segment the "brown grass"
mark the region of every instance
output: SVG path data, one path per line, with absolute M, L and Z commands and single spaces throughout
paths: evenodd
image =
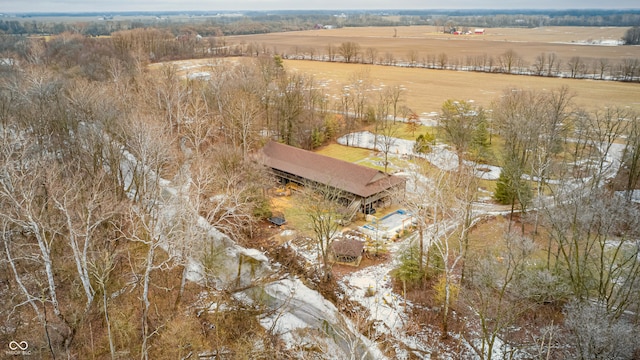
M 545 27 L 529 29 L 515 28 L 488 28 L 485 35 L 457 35 L 443 34 L 435 26 L 414 26 L 409 27 L 369 27 L 277 33 L 230 37 L 226 38 L 230 43 L 259 44 L 272 53 L 285 54 L 326 54 L 328 45 L 339 46 L 342 42 L 351 41 L 357 42 L 363 50 L 374 47 L 380 57 L 389 52 L 398 61 L 406 60 L 410 51 L 417 51 L 420 63 L 429 56 L 446 53 L 450 63 L 465 63 L 468 56 L 486 55 L 496 58 L 508 50 L 514 50 L 526 63 L 531 64 L 540 53 L 555 53 L 564 65 L 571 57 L 578 56 L 588 65 L 600 58 L 608 59 L 610 64 L 617 64 L 626 58 L 640 59 L 640 46 L 600 46 L 582 44 L 591 40 L 618 40 L 626 33 L 627 27 Z M 373 84 L 400 85 L 407 87 L 406 104 L 418 113 L 438 111 L 443 101 L 451 98 L 456 99 L 473 100 L 486 107 L 507 88 L 552 89 L 567 85 L 576 93 L 576 102 L 582 106 L 630 106 L 640 109 L 640 87 L 636 84 L 564 79 L 554 79 L 497 74 L 490 74 L 360 65 L 295 61 L 285 61 L 286 68 L 315 75 L 318 80 L 331 80 L 336 90 L 356 73 L 368 68 Z M 398 37 L 393 37 L 395 28 Z
M 346 28 L 331 30 L 316 30 L 228 37 L 228 43 L 261 44 L 270 52 L 279 54 L 310 53 L 312 48 L 315 56 L 326 54 L 327 45 L 339 46 L 341 42 L 354 41 L 361 45 L 361 49 L 376 48 L 379 58 L 388 52 L 393 54 L 396 60 L 407 59 L 409 51 L 418 51 L 419 62 L 430 55 L 444 53 L 448 55 L 449 63 L 465 63 L 468 56 L 486 55 L 496 58 L 507 50 L 513 50 L 530 65 L 540 53 L 555 53 L 565 65 L 571 57 L 578 56 L 588 65 L 600 58 L 608 59 L 610 64 L 619 64 L 624 58 L 640 59 L 640 46 L 600 46 L 579 44 L 591 40 L 619 40 L 628 29 L 623 27 L 548 27 L 528 29 L 502 28 L 487 29 L 486 35 L 467 35 L 457 36 L 439 33 L 434 26 L 417 26 L 412 27 L 397 27 L 398 37 L 393 37 L 394 28 L 385 27 Z M 394 67 L 295 60 L 285 60 L 286 69 L 312 75 L 320 82 L 326 82 L 328 92 L 335 94 L 357 74 L 367 73 L 373 87 L 399 85 L 405 86 L 404 103 L 418 113 L 439 112 L 442 103 L 448 99 L 472 100 L 486 108 L 508 88 L 547 90 L 567 86 L 575 93 L 576 104 L 590 109 L 607 106 L 631 107 L 640 110 L 640 85 L 629 83 L 540 77 Z M 206 71 L 211 59 L 175 61 L 183 75 L 190 72 Z M 241 61 L 235 57 L 224 61 Z M 150 68 L 158 68 L 161 64 L 153 64 Z
M 357 73 L 368 73 L 374 86 L 383 84 L 389 86 L 400 85 L 407 89 L 404 93 L 404 103 L 418 113 L 438 112 L 443 102 L 448 99 L 473 100 L 476 104 L 487 107 L 507 89 L 512 88 L 528 89 L 542 91 L 568 86 L 574 95 L 576 104 L 591 109 L 595 107 L 612 106 L 640 108 L 640 85 L 631 83 L 569 79 L 468 72 L 368 65 L 294 60 L 286 60 L 285 67 L 289 70 L 313 75 L 318 80 L 323 79 L 332 80 L 327 89 L 336 93 Z

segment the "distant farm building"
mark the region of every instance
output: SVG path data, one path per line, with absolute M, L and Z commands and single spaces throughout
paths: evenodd
M 375 207 L 391 201 L 394 195 L 404 192 L 406 180 L 400 177 L 390 175 L 378 170 L 325 156 L 301 149 L 271 141 L 264 146 L 260 155 L 262 163 L 271 169 L 282 183 L 311 184 L 319 184 L 332 187 L 340 191 L 345 206 L 354 213 L 358 211 L 365 213 L 373 212 Z
M 481 28 L 477 28 L 474 30 L 474 34 L 479 35 L 484 35 L 485 33 L 485 29 Z

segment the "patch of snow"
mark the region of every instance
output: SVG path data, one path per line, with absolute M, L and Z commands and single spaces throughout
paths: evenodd
M 308 264 L 312 265 L 319 264 L 320 256 L 319 252 L 318 247 L 315 242 L 311 239 L 306 237 L 298 237 L 286 243 L 298 254 L 304 258 Z
M 608 39 L 600 39 L 596 40 L 583 40 L 567 42 L 552 42 L 554 43 L 561 44 L 580 45 L 584 45 L 607 46 L 619 46 L 624 45 L 624 41 L 622 40 Z
M 283 230 L 280 234 L 280 236 L 284 237 L 288 237 L 293 236 L 297 233 L 293 230 L 287 229 L 288 230 Z
M 206 72 L 197 72 L 188 74 L 187 77 L 189 79 L 209 79 L 211 78 L 211 74 L 210 73 L 205 71 Z
M 635 190 L 631 191 L 630 198 L 630 199 L 632 202 L 640 204 L 640 189 Z M 625 191 L 616 191 L 615 194 L 620 197 L 625 198 L 627 197 L 627 192 Z
M 266 329 L 281 336 L 289 348 L 294 348 L 299 345 L 307 343 L 314 344 L 321 340 L 317 335 L 324 334 L 332 336 L 336 342 L 323 341 L 325 346 L 324 353 L 334 358 L 386 359 L 377 346 L 360 334 L 349 320 L 341 316 L 336 307 L 317 292 L 309 289 L 298 279 L 285 279 L 264 285 L 262 299 L 273 311 L 260 319 L 260 324 Z
M 253 258 L 255 260 L 259 262 L 263 262 L 267 263 L 269 261 L 265 254 L 264 253 L 256 249 L 239 247 L 239 252 L 243 255 L 247 257 Z
M 322 321 L 337 322 L 336 314 L 337 310 L 334 305 L 326 300 L 318 293 L 304 286 L 299 279 L 284 279 L 264 286 L 263 290 L 270 297 L 269 301 L 272 307 L 280 309 L 282 313 L 269 315 L 261 319 L 261 323 L 267 328 L 275 327 L 277 333 L 283 333 L 299 327 L 319 326 Z M 290 312 L 290 321 L 278 321 L 285 311 Z
M 474 162 L 468 161 L 463 161 L 467 165 L 473 167 L 475 176 L 481 179 L 490 180 L 496 180 L 499 178 L 501 171 L 501 167 L 491 165 L 483 164 L 478 164 Z
M 448 149 L 447 145 L 441 144 L 437 144 L 432 147 L 432 152 L 425 154 L 420 154 L 413 152 L 415 141 L 397 138 L 393 138 L 388 142 L 391 144 L 389 154 L 397 156 L 410 156 L 421 157 L 426 159 L 435 166 L 444 171 L 453 171 L 457 169 L 458 165 L 458 157 L 456 153 Z M 379 151 L 384 147 L 386 137 L 383 135 L 376 135 L 368 131 L 362 131 L 348 134 L 338 138 L 337 142 L 343 145 L 369 149 Z M 475 168 L 474 172 L 478 178 L 490 180 L 494 180 L 498 179 L 501 169 L 500 167 L 475 163 L 471 161 L 464 161 L 464 164 Z
M 392 269 L 390 264 L 386 263 L 380 265 L 369 267 L 363 269 L 345 276 L 342 280 L 346 291 L 350 298 L 354 299 L 367 308 L 370 312 L 370 320 L 376 321 L 376 329 L 382 333 L 390 333 L 400 331 L 406 319 L 406 315 L 402 312 L 402 300 L 400 296 L 393 293 L 390 272 Z M 374 294 L 367 297 L 367 293 Z
M 373 321 L 375 331 L 379 334 L 383 334 L 391 336 L 396 359 L 427 358 L 432 351 L 425 343 L 424 339 L 406 334 L 405 327 L 409 318 L 405 310 L 413 307 L 412 302 L 405 302 L 401 295 L 393 292 L 391 272 L 398 261 L 394 257 L 392 261 L 362 269 L 345 276 L 338 282 L 349 299 L 360 304 L 368 310 L 369 314 L 367 321 Z M 410 237 L 401 242 L 390 243 L 388 249 L 391 256 L 399 252 L 402 247 L 410 243 L 416 237 Z M 410 353 L 407 349 L 412 349 Z

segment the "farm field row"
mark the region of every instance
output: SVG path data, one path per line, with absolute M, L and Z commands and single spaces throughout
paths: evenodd
M 311 75 L 318 81 L 324 83 L 328 92 L 337 96 L 343 86 L 348 84 L 350 79 L 359 74 L 367 74 L 374 87 L 399 85 L 406 89 L 404 93 L 405 104 L 418 114 L 440 111 L 442 103 L 448 99 L 471 100 L 486 108 L 506 90 L 512 88 L 534 90 L 548 90 L 567 86 L 575 95 L 575 103 L 591 110 L 605 106 L 618 107 L 630 107 L 640 110 L 640 84 L 603 81 L 526 76 L 414 68 L 393 67 L 389 66 L 337 63 L 296 60 L 287 60 L 284 62 L 286 70 L 295 71 Z
M 286 70 L 311 75 L 330 96 L 334 96 L 336 101 L 343 87 L 359 76 L 366 76 L 374 88 L 397 85 L 404 88 L 403 103 L 418 114 L 439 112 L 442 104 L 446 99 L 470 100 L 481 106 L 487 107 L 508 89 L 549 90 L 567 86 L 575 96 L 574 100 L 576 104 L 590 110 L 605 107 L 629 107 L 640 110 L 640 84 L 609 81 L 542 77 L 518 75 L 400 67 L 301 60 L 284 60 Z M 183 76 L 199 73 L 209 73 L 217 60 L 205 59 L 195 59 L 170 62 L 177 66 L 179 74 Z M 244 58 L 225 58 L 224 61 L 239 62 Z M 162 63 L 151 64 L 150 69 L 158 70 Z
M 343 42 L 352 41 L 358 43 L 363 51 L 370 48 L 376 49 L 379 56 L 391 53 L 399 60 L 407 58 L 410 51 L 416 51 L 419 59 L 432 55 L 444 53 L 451 59 L 463 60 L 469 56 L 487 55 L 495 57 L 509 50 L 514 50 L 527 62 L 532 63 L 540 53 L 554 53 L 566 62 L 570 57 L 579 56 L 587 62 L 602 58 L 608 59 L 612 62 L 618 62 L 626 58 L 640 58 L 640 46 L 605 46 L 597 44 L 609 45 L 621 39 L 628 28 L 622 27 L 555 27 L 525 28 L 487 28 L 484 35 L 458 35 L 444 34 L 441 27 L 429 26 L 411 26 L 409 27 L 367 27 L 275 33 L 226 37 L 230 43 L 258 44 L 263 48 L 279 54 L 298 54 L 312 51 L 317 55 L 326 53 L 329 43 L 336 47 Z

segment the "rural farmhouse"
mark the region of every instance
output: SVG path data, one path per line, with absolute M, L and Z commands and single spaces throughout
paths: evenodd
M 375 169 L 336 159 L 272 141 L 264 146 L 260 155 L 262 163 L 271 169 L 281 182 L 293 182 L 299 184 L 320 184 L 333 187 L 341 191 L 344 200 L 349 209 L 358 210 L 364 213 L 371 213 L 378 204 L 391 201 L 395 195 L 404 193 L 406 180 L 401 177 L 390 175 Z

